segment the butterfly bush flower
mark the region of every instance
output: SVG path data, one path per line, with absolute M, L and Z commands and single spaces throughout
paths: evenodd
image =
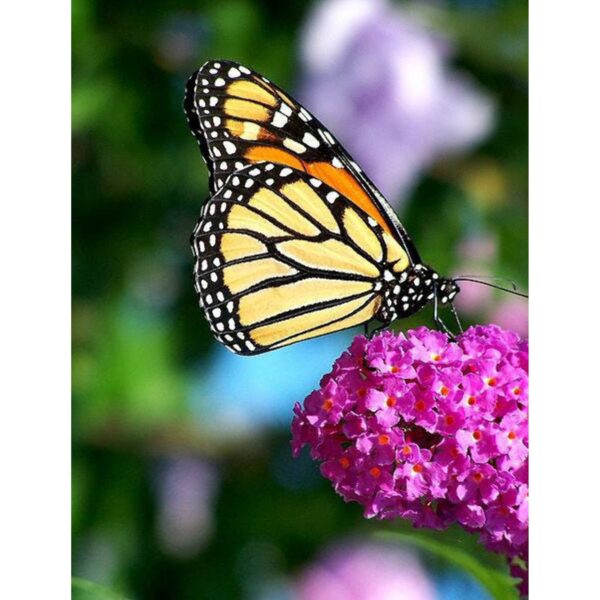
M 422 327 L 400 335 L 386 330 L 370 339 L 359 335 L 333 365 L 333 370 L 323 377 L 320 388 L 306 398 L 303 406 L 296 403 L 292 425 L 292 445 L 296 456 L 306 444 L 313 458 L 320 462 L 322 474 L 332 482 L 337 493 L 346 500 L 361 503 L 366 517 L 407 519 L 416 526 L 443 529 L 456 522 L 469 531 L 478 533 L 487 549 L 525 560 L 528 530 L 527 498 L 528 442 L 528 343 L 515 333 L 490 325 L 473 327 L 452 342 L 445 334 Z
M 451 57 L 450 44 L 418 23 L 403 11 L 386 0 L 326 0 L 316 4 L 305 25 L 301 47 L 302 75 L 298 98 L 330 128 L 386 196 L 396 202 L 406 195 L 420 173 L 444 154 L 463 151 L 484 138 L 492 127 L 494 116 L 493 102 L 466 75 L 453 71 L 448 64 Z

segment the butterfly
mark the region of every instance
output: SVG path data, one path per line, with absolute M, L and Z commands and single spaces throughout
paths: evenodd
M 437 313 L 438 304 L 450 304 L 460 290 L 455 280 L 443 277 L 423 263 L 411 239 L 384 197 L 331 133 L 310 112 L 266 78 L 239 63 L 211 59 L 189 78 L 183 105 L 191 132 L 195 136 L 209 171 L 210 199 L 205 203 L 190 240 L 195 259 L 194 280 L 200 302 L 215 338 L 237 354 L 254 355 L 377 319 L 384 325 L 413 314 L 433 301 L 435 322 L 445 328 Z

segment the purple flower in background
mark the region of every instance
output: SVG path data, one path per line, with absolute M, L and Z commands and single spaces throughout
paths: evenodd
M 454 276 L 475 276 L 475 280 L 480 276 L 486 276 L 495 270 L 493 266 L 497 258 L 497 239 L 493 234 L 480 232 L 465 237 L 459 245 L 457 251 L 458 265 L 455 270 Z M 464 312 L 470 314 L 481 314 L 490 303 L 492 298 L 492 288 L 466 281 L 461 284 L 461 293 L 455 299 L 455 305 L 459 312 Z
M 356 600 L 382 600 L 396 598 L 407 600 L 434 600 L 436 596 L 435 589 L 422 565 L 413 553 L 388 544 L 362 543 L 353 542 L 335 546 L 324 552 L 299 578 L 296 584 L 296 600 L 327 600 L 349 598 Z
M 163 68 L 170 71 L 181 71 L 191 69 L 197 59 L 198 54 L 202 51 L 208 41 L 210 30 L 208 22 L 201 16 L 191 13 L 177 13 L 167 16 L 155 35 L 154 53 L 156 62 Z
M 159 538 L 166 551 L 175 556 L 185 558 L 195 555 L 209 539 L 214 527 L 213 518 L 213 506 L 219 479 L 216 468 L 204 459 L 187 456 L 176 456 L 168 459 L 160 466 L 157 479 L 158 513 L 157 529 Z
M 400 335 L 386 330 L 370 339 L 358 335 L 348 350 L 334 363 L 333 370 L 322 378 L 320 389 L 308 396 L 303 406 L 296 403 L 292 425 L 292 444 L 295 455 L 307 444 L 313 458 L 321 463 L 321 473 L 333 482 L 335 490 L 346 500 L 361 503 L 365 516 L 383 519 L 406 518 L 416 526 L 443 529 L 454 523 L 479 534 L 482 542 L 491 550 L 522 559 L 526 550 L 528 527 L 527 504 L 528 426 L 528 344 L 515 333 L 490 325 L 470 328 L 453 342 L 445 334 L 422 327 Z
M 527 336 L 528 332 L 528 305 L 527 300 L 519 298 L 511 297 L 499 303 L 492 312 L 490 316 L 491 321 L 503 327 L 509 328 L 517 332 L 523 336 Z
M 393 202 L 398 202 L 407 194 L 420 173 L 443 154 L 463 150 L 478 142 L 490 131 L 493 120 L 493 103 L 467 76 L 451 70 L 448 65 L 451 54 L 449 44 L 385 0 L 327 0 L 317 4 L 305 25 L 301 50 L 303 73 L 299 97 L 336 135 L 385 195 Z

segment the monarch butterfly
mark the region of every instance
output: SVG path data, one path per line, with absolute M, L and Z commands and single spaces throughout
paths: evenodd
M 297 342 L 375 320 L 386 325 L 396 319 L 407 317 L 433 301 L 435 322 L 445 328 L 438 316 L 438 304 L 450 304 L 460 290 L 456 279 L 444 278 L 423 262 L 410 238 L 385 198 L 329 131 L 312 114 L 267 79 L 237 62 L 210 60 L 187 81 L 184 108 L 189 125 L 209 169 L 211 198 L 205 203 L 190 240 L 195 258 L 194 278 L 201 305 L 216 338 L 235 353 L 251 356 Z

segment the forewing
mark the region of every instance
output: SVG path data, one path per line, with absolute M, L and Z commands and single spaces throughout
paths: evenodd
M 250 164 L 268 161 L 303 171 L 321 180 L 374 219 L 385 231 L 396 236 L 414 264 L 421 261 L 409 237 L 386 200 L 330 132 L 308 111 L 266 78 L 242 65 L 229 61 L 207 61 L 187 82 L 184 105 L 190 127 L 199 144 L 210 171 L 210 192 L 215 193 L 222 188 L 228 176 Z
M 380 305 L 384 265 L 391 261 L 408 266 L 409 258 L 397 241 L 372 218 L 331 187 L 304 172 L 270 162 L 247 166 L 230 176 L 219 190 L 206 204 L 192 237 L 192 244 L 195 257 L 195 284 L 204 311 L 216 338 L 237 354 L 256 354 L 369 321 L 375 316 Z

